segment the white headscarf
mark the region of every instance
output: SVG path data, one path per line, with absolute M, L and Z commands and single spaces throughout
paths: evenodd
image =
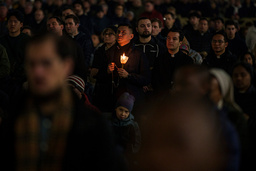
M 237 110 L 241 112 L 242 111 L 241 109 L 236 103 L 234 99 L 234 90 L 233 83 L 231 78 L 224 70 L 217 68 L 212 68 L 211 70 L 210 68 L 210 73 L 216 78 L 219 84 L 221 91 L 222 97 L 223 95 L 223 100 L 231 105 Z

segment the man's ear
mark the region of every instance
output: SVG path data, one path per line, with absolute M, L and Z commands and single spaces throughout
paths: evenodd
M 225 49 L 228 45 L 228 42 L 225 42 Z
M 60 25 L 62 30 L 64 29 L 64 25 L 62 24 Z
M 130 34 L 130 39 L 133 39 L 134 35 L 135 34 Z

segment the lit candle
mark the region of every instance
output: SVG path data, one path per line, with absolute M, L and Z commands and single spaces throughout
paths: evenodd
M 120 56 L 120 60 L 122 65 L 122 69 L 124 67 L 124 63 L 125 65 L 127 61 L 128 61 L 129 57 L 125 56 L 125 53 L 122 53 L 124 54 Z

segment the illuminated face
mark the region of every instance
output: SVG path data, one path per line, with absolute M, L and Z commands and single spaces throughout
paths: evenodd
M 129 110 L 127 108 L 120 106 L 115 109 L 117 118 L 121 120 L 123 120 L 127 118 L 128 118 L 129 114 Z
M 48 20 L 47 23 L 47 30 L 50 32 L 57 33 L 55 34 L 62 35 L 62 31 L 64 27 L 63 25 L 59 24 L 55 18 L 52 18 Z
M 139 35 L 140 36 L 146 38 L 150 36 L 152 32 L 152 28 L 151 21 L 148 19 L 142 19 L 144 20 L 140 20 L 138 23 L 138 27 L 136 29 Z
M 120 26 L 117 30 L 117 41 L 121 47 L 122 46 L 123 46 L 129 43 L 134 36 L 128 26 Z
M 161 27 L 160 29 L 159 24 L 158 22 L 153 22 L 152 25 L 152 34 L 153 36 L 157 36 L 161 31 Z
M 52 94 L 60 89 L 65 84 L 66 78 L 70 72 L 69 68 L 70 64 L 70 61 L 64 60 L 57 54 L 54 43 L 50 39 L 41 43 L 30 45 L 26 52 L 26 70 L 28 79 L 29 87 L 32 93 L 39 96 L 47 96 Z
M 235 87 L 239 90 L 241 91 L 245 91 L 250 87 L 251 83 L 251 77 L 249 73 L 245 68 L 241 66 L 237 66 L 233 71 L 232 75 L 232 79 Z
M 177 32 L 169 32 L 167 36 L 166 45 L 168 50 L 174 51 L 178 49 L 179 49 L 180 46 L 182 42 L 180 42 L 179 38 L 180 34 Z
M 213 50 L 216 54 L 219 53 L 221 54 L 225 52 L 225 48 L 229 45 L 228 44 L 226 41 L 225 43 L 224 36 L 220 34 L 217 34 L 213 36 L 211 44 L 212 44 L 212 48 Z
M 68 34 L 72 36 L 75 36 L 78 31 L 79 24 L 75 24 L 74 20 L 71 18 L 69 18 L 65 20 L 65 28 Z
M 16 34 L 20 33 L 20 29 L 23 27 L 23 23 L 20 22 L 15 16 L 11 16 L 8 21 L 7 26 L 7 27 L 9 31 L 9 33 L 13 34 L 18 33 Z
M 231 40 L 235 38 L 235 35 L 237 30 L 235 26 L 233 25 L 227 25 L 226 29 L 225 30 L 225 31 L 229 40 L 230 38 Z

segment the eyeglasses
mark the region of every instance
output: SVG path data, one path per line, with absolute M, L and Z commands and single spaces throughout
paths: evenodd
M 213 45 L 214 44 L 218 43 L 221 44 L 225 42 L 222 40 L 212 40 Z
M 105 33 L 102 35 L 107 36 L 108 35 L 109 36 L 114 35 L 114 33 Z

